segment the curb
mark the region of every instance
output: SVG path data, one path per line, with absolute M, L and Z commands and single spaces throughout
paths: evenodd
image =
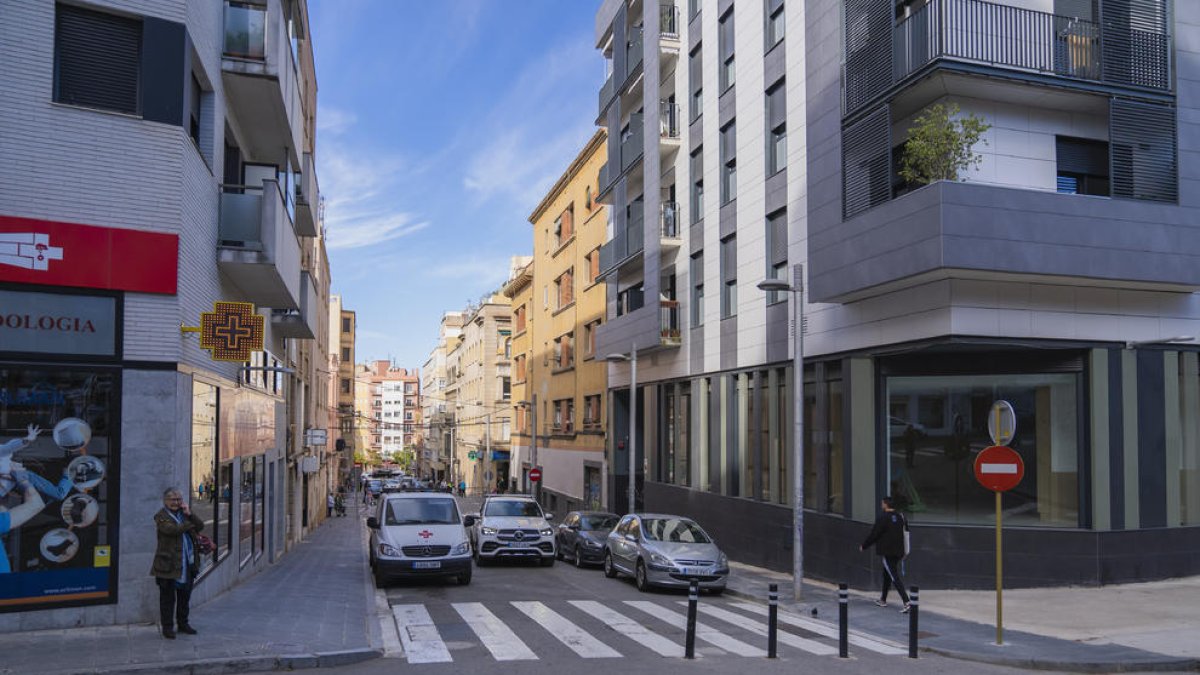
M 382 657 L 382 651 L 374 649 L 356 649 L 308 654 L 239 657 L 172 662 L 166 662 L 123 665 L 109 668 L 86 668 L 54 671 L 46 675 L 143 675 L 147 673 L 180 673 L 190 675 L 220 675 L 236 673 L 295 670 L 347 666 Z

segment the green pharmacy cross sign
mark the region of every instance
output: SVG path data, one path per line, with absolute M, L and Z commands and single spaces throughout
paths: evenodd
M 469 451 L 468 454 L 468 459 L 473 461 L 477 459 L 478 459 L 478 455 L 476 451 Z

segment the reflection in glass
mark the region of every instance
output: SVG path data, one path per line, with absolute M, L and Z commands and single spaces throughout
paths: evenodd
M 215 471 L 216 459 L 218 397 L 217 387 L 201 382 L 193 381 L 192 422 L 191 480 L 189 500 L 191 511 L 205 522 L 204 533 L 218 542 L 220 536 L 215 527 L 215 516 L 217 504 Z M 215 552 L 201 557 L 200 574 L 210 568 L 215 562 Z
M 232 463 L 226 462 L 219 465 L 217 487 L 217 559 L 220 560 L 227 556 L 231 548 L 232 534 L 232 525 L 231 512 L 233 481 L 233 470 Z
M 265 56 L 266 8 L 239 2 L 226 2 L 225 19 L 224 51 L 226 55 L 242 58 L 264 60 Z
M 244 564 L 249 561 L 253 553 L 254 499 L 254 458 L 244 458 L 241 460 L 239 490 L 239 542 L 240 564 Z
M 254 516 L 255 524 L 255 557 L 260 556 L 265 550 L 265 457 L 261 455 L 255 458 L 255 512 Z

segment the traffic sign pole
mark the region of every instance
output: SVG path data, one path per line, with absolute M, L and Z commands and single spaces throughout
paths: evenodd
M 1003 645 L 1002 600 L 1002 511 L 1001 507 L 1002 491 L 995 491 L 996 529 L 996 645 Z

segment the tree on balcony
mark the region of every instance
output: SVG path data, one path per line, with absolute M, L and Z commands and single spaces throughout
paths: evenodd
M 939 104 L 928 107 L 914 122 L 909 131 L 909 138 L 903 147 L 899 175 L 908 183 L 922 185 L 941 180 L 958 181 L 962 172 L 975 166 L 981 161 L 982 156 L 973 150 L 974 146 L 991 127 L 982 117 L 972 114 L 961 116 L 958 104 Z

